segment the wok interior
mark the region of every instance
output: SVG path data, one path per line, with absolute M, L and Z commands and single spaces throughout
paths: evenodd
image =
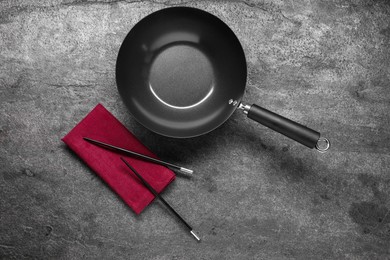
M 163 135 L 174 137 L 191 137 L 206 133 L 214 129 L 227 120 L 234 111 L 237 105 L 228 104 L 230 99 L 240 101 L 245 90 L 246 78 L 246 64 L 244 52 L 237 38 L 227 25 L 216 17 L 206 12 L 194 8 L 176 7 L 161 10 L 146 17 L 133 27 L 125 39 L 119 51 L 116 72 L 118 89 L 126 105 L 135 118 L 146 127 L 153 131 Z

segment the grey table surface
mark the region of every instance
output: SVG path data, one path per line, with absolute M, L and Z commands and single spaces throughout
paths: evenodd
M 293 1 L 211 1 L 41 0 L 2 0 L 0 7 L 0 258 L 9 259 L 390 259 L 390 1 L 305 0 Z M 120 45 L 129 30 L 146 15 L 160 9 L 179 5 L 196 7 L 213 13 L 229 25 L 239 38 L 246 54 L 248 69 L 248 80 L 244 101 L 257 104 L 318 130 L 332 141 L 332 149 L 324 155 L 294 142 L 248 119 L 238 111 L 221 127 L 203 137 L 176 140 L 154 134 L 140 126 L 126 109 L 116 89 L 115 76 L 115 62 Z M 99 102 L 111 112 L 147 146 L 162 158 L 195 170 L 193 178 L 178 177 L 162 194 L 192 225 L 203 239 L 198 244 L 160 203 L 154 202 L 140 215 L 135 214 L 77 157 L 59 140 L 69 131 Z

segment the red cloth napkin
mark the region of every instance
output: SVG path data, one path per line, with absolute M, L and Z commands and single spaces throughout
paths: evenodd
M 121 154 L 99 147 L 84 140 L 83 137 L 87 137 L 150 156 L 157 159 L 157 156 L 146 147 L 109 112 L 99 103 L 95 108 L 64 137 L 62 139 L 77 155 L 121 197 L 128 206 L 133 209 L 136 214 L 140 214 L 145 207 L 154 199 L 154 195 L 143 185 L 137 177 L 120 159 L 121 156 L 127 160 L 157 192 L 161 192 L 167 185 L 175 179 L 175 174 L 169 168 L 130 157 L 126 157 Z

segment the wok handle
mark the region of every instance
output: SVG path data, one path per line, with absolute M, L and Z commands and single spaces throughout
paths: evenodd
M 241 103 L 240 108 L 244 110 L 248 117 L 249 118 L 262 124 L 302 144 L 310 148 L 316 148 L 319 152 L 324 152 L 328 150 L 330 146 L 329 140 L 321 137 L 320 133 L 316 131 L 291 120 L 270 111 L 259 106 L 254 104 L 252 106 L 242 105 Z

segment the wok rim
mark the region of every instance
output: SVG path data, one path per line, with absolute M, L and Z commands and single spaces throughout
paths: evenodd
M 153 12 L 145 16 L 141 19 L 129 30 L 121 44 L 120 48 L 118 52 L 116 63 L 116 85 L 121 97 L 124 104 L 127 109 L 138 123 L 150 131 L 162 136 L 173 138 L 182 139 L 198 137 L 209 133 L 213 131 L 223 125 L 233 114 L 238 108 L 245 93 L 246 88 L 247 84 L 247 62 L 245 53 L 241 43 L 239 39 L 232 29 L 219 17 L 207 11 L 198 8 L 181 6 L 175 6 L 161 9 Z M 203 15 L 210 16 L 217 21 L 223 24 L 224 26 L 234 38 L 235 41 L 237 41 L 239 47 L 237 51 L 242 53 L 242 58 L 245 65 L 242 69 L 244 72 L 244 81 L 243 86 L 237 86 L 236 89 L 242 88 L 239 96 L 234 98 L 235 105 L 229 103 L 230 106 L 234 107 L 234 108 L 220 116 L 221 120 L 220 122 L 213 123 L 212 127 L 208 127 L 208 129 L 192 134 L 179 135 L 175 134 L 169 134 L 170 130 L 166 127 L 167 131 L 159 131 L 148 126 L 143 122 L 142 117 L 136 116 L 124 100 L 124 98 L 121 93 L 121 88 L 125 88 L 125 86 L 120 87 L 119 80 L 119 59 L 124 48 L 126 48 L 126 41 L 141 22 L 152 19 L 154 15 L 172 10 L 174 9 L 177 10 L 193 10 L 202 14 Z M 220 107 L 224 106 L 222 102 L 218 102 L 221 104 Z M 213 119 L 214 122 L 218 120 Z

